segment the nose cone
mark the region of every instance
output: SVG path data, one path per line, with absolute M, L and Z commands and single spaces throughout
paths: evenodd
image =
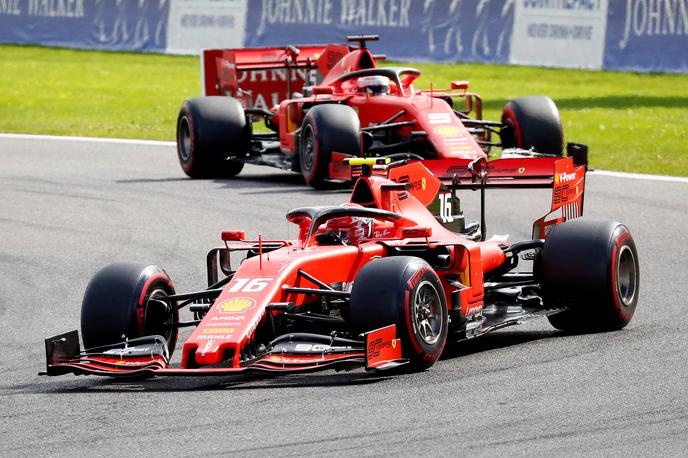
M 259 304 L 260 299 L 248 296 L 235 296 L 225 291 L 216 301 L 202 321 L 184 344 L 182 367 L 192 367 L 212 365 L 227 361 L 227 366 L 234 367 L 238 366 L 240 361 L 240 351 L 253 333 L 265 312 L 264 304 Z

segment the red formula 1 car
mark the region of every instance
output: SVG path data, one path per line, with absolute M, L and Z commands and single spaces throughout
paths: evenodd
M 545 315 L 557 329 L 621 329 L 631 320 L 638 301 L 639 276 L 637 251 L 630 233 L 622 223 L 581 219 L 586 167 L 574 165 L 572 158 L 538 158 L 540 169 L 549 168 L 549 185 L 553 190 L 551 213 L 535 222 L 533 239 L 510 244 L 504 240 L 486 239 L 479 223 L 465 225 L 457 191 L 463 188 L 485 189 L 511 179 L 492 175 L 485 159 L 476 160 L 449 181 L 440 181 L 420 162 L 383 164 L 381 159 L 350 159 L 348 166 L 361 169 L 349 202 L 341 206 L 303 207 L 289 211 L 286 218 L 299 227 L 297 240 L 248 240 L 242 230 L 223 231 L 222 244 L 207 255 L 208 289 L 178 294 L 166 272 L 157 266 L 114 264 L 99 271 L 88 285 L 82 305 L 81 328 L 85 350 L 81 350 L 77 330 L 46 339 L 47 375 L 71 373 L 113 376 L 168 375 L 219 375 L 250 371 L 282 372 L 315 370 L 335 366 L 379 370 L 403 366 L 416 370 L 428 368 L 440 357 L 446 342 L 472 338 L 499 328 Z M 176 345 L 179 327 L 196 327 L 181 347 L 181 363 L 170 367 L 170 356 Z M 194 320 L 180 321 L 179 311 L 188 306 Z
M 404 67 L 378 67 L 376 62 L 383 58 L 372 54 L 365 44 L 378 36 L 356 36 L 348 40 L 359 43 L 358 47 L 338 44 L 279 48 L 204 50 L 202 63 L 205 96 L 185 101 L 180 111 L 177 126 L 177 144 L 180 163 L 185 173 L 192 177 L 226 177 L 238 174 L 246 163 L 273 166 L 302 173 L 307 183 L 318 188 L 330 180 L 351 181 L 350 169 L 343 160 L 350 157 L 391 157 L 393 161 L 403 157 L 425 161 L 428 168 L 440 178 L 453 176 L 454 161 L 484 158 L 491 147 L 502 147 L 502 157 L 551 155 L 563 156 L 563 132 L 558 110 L 551 98 L 538 96 L 520 98 L 507 103 L 500 122 L 482 120 L 482 100 L 477 94 L 467 92 L 468 81 L 452 81 L 450 89 L 425 91 L 416 89 L 413 82 L 421 75 L 417 69 Z M 253 132 L 254 121 L 264 119 L 267 132 Z M 571 154 L 575 144 L 568 147 Z

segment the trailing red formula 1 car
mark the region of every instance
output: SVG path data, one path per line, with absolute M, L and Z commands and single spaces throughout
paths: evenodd
M 549 97 L 533 96 L 513 100 L 505 106 L 501 121 L 482 120 L 482 100 L 477 94 L 467 92 L 468 81 L 454 81 L 448 90 L 418 90 L 413 83 L 421 75 L 417 69 L 405 67 L 378 67 L 376 63 L 384 57 L 372 55 L 366 45 L 367 41 L 378 40 L 378 36 L 356 36 L 348 40 L 359 43 L 358 47 L 334 44 L 278 48 L 204 50 L 202 64 L 205 96 L 186 100 L 180 110 L 177 125 L 177 146 L 180 163 L 185 173 L 192 177 L 226 177 L 238 174 L 246 163 L 273 166 L 302 173 L 307 183 L 319 188 L 330 180 L 351 181 L 351 173 L 344 159 L 352 157 L 391 157 L 393 161 L 403 157 L 424 161 L 427 167 L 440 178 L 451 178 L 453 161 L 485 158 L 491 147 L 502 147 L 502 157 L 562 156 L 564 139 L 559 113 L 553 101 Z M 253 124 L 262 118 L 269 132 L 253 132 Z
M 305 207 L 289 211 L 286 219 L 299 227 L 297 240 L 248 240 L 242 230 L 223 231 L 224 244 L 211 250 L 207 257 L 208 289 L 179 294 L 168 275 L 159 267 L 116 263 L 99 271 L 89 283 L 82 303 L 81 330 L 85 350 L 81 350 L 77 330 L 46 339 L 47 375 L 71 373 L 115 376 L 170 375 L 219 375 L 250 371 L 281 372 L 316 370 L 336 366 L 383 370 L 403 365 L 416 371 L 428 368 L 440 357 L 446 342 L 476 337 L 499 328 L 545 315 L 557 329 L 621 329 L 631 320 L 638 301 L 639 277 L 637 250 L 628 228 L 616 222 L 586 220 L 582 217 L 585 167 L 574 165 L 572 158 L 502 159 L 493 170 L 504 171 L 511 161 L 538 161 L 540 170 L 549 169 L 549 186 L 553 190 L 551 213 L 535 222 L 533 239 L 511 244 L 502 239 L 485 240 L 484 221 L 467 225 L 460 209 L 458 190 L 509 185 L 510 180 L 492 172 L 484 158 L 472 161 L 450 180 L 440 181 L 421 162 L 351 159 L 348 165 L 360 171 L 349 202 L 341 206 Z M 176 346 L 178 328 L 194 325 L 195 329 L 181 347 L 181 363 L 170 367 L 170 357 Z M 180 321 L 179 312 L 188 307 L 194 320 Z

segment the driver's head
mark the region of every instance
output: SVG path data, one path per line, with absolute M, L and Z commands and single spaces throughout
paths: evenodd
M 364 76 L 357 79 L 357 84 L 360 91 L 368 93 L 375 96 L 382 95 L 388 95 L 390 92 L 390 79 L 381 75 L 371 75 L 369 76 Z
M 339 236 L 343 243 L 354 244 L 361 238 L 369 238 L 372 236 L 373 220 L 370 218 L 345 216 L 347 217 L 332 218 L 326 222 L 326 230 L 334 233 Z

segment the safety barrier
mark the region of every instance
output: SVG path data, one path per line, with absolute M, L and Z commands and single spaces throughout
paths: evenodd
M 0 42 L 80 48 L 195 54 L 202 48 L 261 46 L 336 42 L 351 34 L 380 34 L 383 41 L 374 45 L 374 51 L 399 60 L 445 62 L 463 61 L 579 68 L 677 72 L 688 73 L 688 0 L 0 0 Z

